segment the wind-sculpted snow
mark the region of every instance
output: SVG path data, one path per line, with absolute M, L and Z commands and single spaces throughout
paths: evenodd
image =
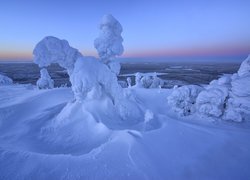
M 170 107 L 163 97 L 167 97 L 172 89 L 159 89 L 130 88 L 125 90 L 131 93 L 146 112 L 141 114 L 142 121 L 134 126 L 127 125 L 127 121 L 113 125 L 109 122 L 116 122 L 116 113 L 112 107 L 112 101 L 106 97 L 102 99 L 80 102 L 73 101 L 74 95 L 70 88 L 57 88 L 40 91 L 35 88 L 31 89 L 21 85 L 1 86 L 0 101 L 0 118 L 0 179 L 11 179 L 15 180 L 26 179 L 80 179 L 166 179 L 247 179 L 250 175 L 249 168 L 250 156 L 249 158 L 250 144 L 249 139 L 250 135 L 249 126 L 228 126 L 218 123 L 205 123 L 199 119 L 193 119 L 194 123 L 182 122 L 176 115 L 171 115 Z
M 105 63 L 109 61 L 113 58 L 122 54 L 124 50 L 123 45 L 122 46 L 123 38 L 121 37 L 122 29 L 123 31 L 121 24 L 111 15 L 105 15 L 102 19 L 100 26 L 100 32 L 99 37 L 95 39 L 94 44 L 94 45 L 98 52 L 99 57 L 105 62 Z
M 183 116 L 189 115 L 195 112 L 196 111 L 195 107 L 196 99 L 198 95 L 202 90 L 203 88 L 199 86 L 195 85 L 187 85 L 189 86 L 184 86 L 174 89 L 171 95 L 168 96 L 167 100 L 168 102 L 171 106 L 174 111 L 181 115 L 185 115 Z
M 53 63 L 58 63 L 59 65 L 67 70 L 69 74 L 71 73 L 74 67 L 74 63 L 76 62 L 77 58 L 82 57 L 81 53 L 76 49 L 71 47 L 67 41 L 65 40 L 61 40 L 55 37 L 49 36 L 47 36 L 38 43 L 35 48 L 33 52 L 34 58 L 34 62 L 40 66 L 38 67 L 46 67 Z
M 41 77 L 38 79 L 37 84 L 38 88 L 43 89 L 49 89 L 54 88 L 54 82 L 51 78 L 47 70 L 48 69 L 42 68 L 40 71 Z
M 8 85 L 13 84 L 13 80 L 10 78 L 6 76 L 0 74 L 0 86 L 3 85 Z

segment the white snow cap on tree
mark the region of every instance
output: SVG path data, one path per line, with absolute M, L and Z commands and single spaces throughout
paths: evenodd
M 48 36 L 43 39 L 36 45 L 34 50 L 33 52 L 34 58 L 34 62 L 40 66 L 38 67 L 44 67 L 48 66 L 53 63 L 57 63 L 62 67 L 67 69 L 69 73 L 73 71 L 74 65 L 75 62 L 78 57 L 82 57 L 81 53 L 76 49 L 71 47 L 68 42 L 69 41 L 63 40 L 61 40 L 55 37 L 49 36 Z
M 247 74 L 250 74 L 250 55 L 246 58 L 248 59 L 246 59 L 242 62 L 240 67 L 238 71 L 238 75 L 241 76 L 243 76 Z
M 47 70 L 48 69 L 42 68 L 40 71 L 41 76 L 38 80 L 37 82 L 37 86 L 41 89 L 50 89 L 54 87 L 54 82 L 51 78 Z
M 113 58 L 122 54 L 124 50 L 123 45 L 122 46 L 123 39 L 121 35 L 122 31 L 123 30 L 121 25 L 112 15 L 108 14 L 103 16 L 100 26 L 100 32 L 99 37 L 95 39 L 94 43 L 94 47 L 97 49 L 100 59 L 105 62 L 105 63 L 109 61 Z
M 9 85 L 13 83 L 13 80 L 10 78 L 6 76 L 0 74 L 0 85 Z

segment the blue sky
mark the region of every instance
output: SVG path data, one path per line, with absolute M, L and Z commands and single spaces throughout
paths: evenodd
M 61 0 L 0 0 L 0 58 L 31 58 L 33 48 L 37 42 L 47 35 L 51 35 L 68 40 L 71 45 L 81 51 L 85 55 L 97 55 L 93 45 L 93 41 L 98 35 L 98 24 L 102 16 L 107 13 L 111 14 L 119 20 L 124 29 L 123 34 L 125 51 L 124 57 L 136 57 L 159 56 L 178 55 L 182 56 L 189 55 L 247 55 L 250 51 L 250 0 L 211 0 L 207 1 L 201 0 L 191 0 L 187 1 L 175 0 L 128 0 L 124 1 L 112 0 L 71 0 L 65 1 Z

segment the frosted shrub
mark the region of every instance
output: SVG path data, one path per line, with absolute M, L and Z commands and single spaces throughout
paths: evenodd
M 246 59 L 242 62 L 240 67 L 238 71 L 238 75 L 241 76 L 243 76 L 247 74 L 249 75 L 250 71 L 250 55 L 246 58 L 248 59 Z
M 150 75 L 138 73 L 136 73 L 135 78 L 135 87 L 146 88 L 158 88 L 164 85 L 163 81 L 159 78 L 157 77 L 156 72 L 154 75 Z
M 228 96 L 228 92 L 227 88 L 223 87 L 208 87 L 208 89 L 202 91 L 198 96 L 196 100 L 196 108 L 199 113 L 203 115 L 216 117 L 220 117 L 223 114 L 225 106 L 226 106 L 226 99 Z
M 127 78 L 127 82 L 129 89 L 131 87 L 132 81 L 130 77 Z
M 47 70 L 48 69 L 43 68 L 40 71 L 40 75 L 42 76 L 38 79 L 37 84 L 38 88 L 41 89 L 49 89 L 54 88 L 54 82 L 51 78 Z
M 196 99 L 198 95 L 202 90 L 203 88 L 199 86 L 195 85 L 186 85 L 188 86 L 184 86 L 174 89 L 173 90 L 172 94 L 169 95 L 167 99 L 167 100 L 169 104 L 173 109 L 176 112 L 180 115 L 184 115 L 185 116 L 191 114 L 195 112 L 195 105 Z
M 13 80 L 10 78 L 6 76 L 0 74 L 0 85 L 8 85 L 13 84 Z

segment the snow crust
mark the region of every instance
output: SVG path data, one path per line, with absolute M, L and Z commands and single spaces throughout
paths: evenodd
M 41 77 L 38 79 L 37 84 L 38 88 L 43 89 L 49 89 L 54 88 L 54 82 L 51 78 L 46 68 L 42 68 L 40 71 L 40 73 Z
M 10 78 L 4 75 L 1 75 L 0 73 L 0 86 L 4 85 L 8 85 L 13 84 L 13 80 Z

